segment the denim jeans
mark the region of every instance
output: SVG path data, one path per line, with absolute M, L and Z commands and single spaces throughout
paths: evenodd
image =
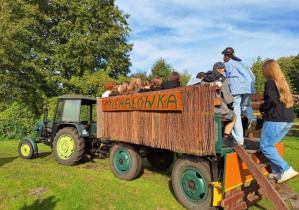
M 290 122 L 280 122 L 264 121 L 263 128 L 262 130 L 260 144 L 260 148 L 264 155 L 270 160 L 272 173 L 273 172 L 277 173 L 281 173 L 287 171 L 290 167 L 286 161 L 280 156 L 275 146 L 278 142 L 280 142 L 287 133 L 294 123 Z
M 241 115 L 243 115 L 247 117 L 249 123 L 252 119 L 257 119 L 257 118 L 253 113 L 253 111 L 251 105 L 251 94 L 241 94 L 239 95 L 233 95 L 234 99 L 234 104 L 233 102 L 234 107 L 234 111 L 236 114 L 236 121 L 232 134 L 235 139 L 237 143 L 244 143 L 244 139 L 243 135 L 244 135 L 241 117 Z

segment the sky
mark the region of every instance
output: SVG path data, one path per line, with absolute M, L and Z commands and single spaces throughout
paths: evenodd
M 132 73 L 141 72 L 145 72 L 149 73 L 151 68 L 158 59 L 162 58 L 178 72 L 182 72 L 186 69 L 194 78 L 198 72 L 211 70 L 214 63 L 218 61 L 223 61 L 223 57 L 221 53 L 226 47 L 233 47 L 235 51 L 235 55 L 240 58 L 250 66 L 260 56 L 263 60 L 267 58 L 277 59 L 281 57 L 295 56 L 299 54 L 299 0 L 293 0 L 203 0 L 115 0 L 116 6 L 125 13 L 131 14 L 128 20 L 131 31 L 127 42 L 135 44 L 130 54 L 132 65 L 130 69 Z

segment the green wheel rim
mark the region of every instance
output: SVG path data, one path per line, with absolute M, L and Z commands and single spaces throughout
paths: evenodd
M 70 158 L 73 154 L 75 149 L 75 143 L 73 139 L 70 135 L 66 134 L 60 136 L 57 142 L 57 150 L 58 156 L 62 159 L 66 160 Z
M 195 204 L 199 204 L 203 203 L 206 199 L 208 195 L 208 186 L 206 180 L 199 170 L 193 167 L 185 167 L 180 176 L 180 187 L 182 192 L 186 199 Z
M 130 171 L 132 164 L 132 160 L 130 155 L 128 151 L 124 149 L 117 150 L 113 158 L 113 161 L 116 171 L 121 174 L 126 174 Z
M 29 156 L 31 151 L 31 149 L 29 145 L 30 144 L 25 143 L 21 145 L 21 154 L 24 156 Z

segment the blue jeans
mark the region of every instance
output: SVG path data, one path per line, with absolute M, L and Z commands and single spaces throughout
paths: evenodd
M 247 117 L 248 121 L 249 122 L 254 119 L 258 119 L 257 118 L 253 113 L 253 111 L 251 105 L 251 94 L 242 94 L 238 95 L 233 95 L 234 99 L 234 104 L 233 102 L 234 107 L 234 111 L 236 114 L 236 121 L 232 134 L 235 139 L 237 143 L 244 143 L 244 139 L 243 128 L 242 124 L 241 115 L 243 115 Z
M 287 133 L 294 123 L 290 122 L 280 122 L 264 121 L 263 128 L 262 130 L 260 144 L 260 148 L 264 155 L 270 160 L 272 173 L 273 172 L 277 173 L 281 173 L 287 171 L 290 167 L 286 161 L 280 156 L 275 146 L 278 142 L 280 142 Z

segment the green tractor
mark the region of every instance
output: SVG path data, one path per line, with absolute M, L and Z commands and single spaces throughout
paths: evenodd
M 27 137 L 19 143 L 18 150 L 21 157 L 25 159 L 30 159 L 38 156 L 38 150 L 37 143 L 43 143 L 51 147 L 56 160 L 61 164 L 66 165 L 75 165 L 85 156 L 89 157 L 96 156 L 100 158 L 105 157 L 108 152 L 109 147 L 101 142 L 101 140 L 96 138 L 97 127 L 96 123 L 93 119 L 96 115 L 96 99 L 90 97 L 70 95 L 58 96 L 58 100 L 53 121 L 52 122 L 47 120 L 48 111 L 47 107 L 45 108 L 43 121 L 39 121 L 34 129 L 37 133 L 37 141 Z

